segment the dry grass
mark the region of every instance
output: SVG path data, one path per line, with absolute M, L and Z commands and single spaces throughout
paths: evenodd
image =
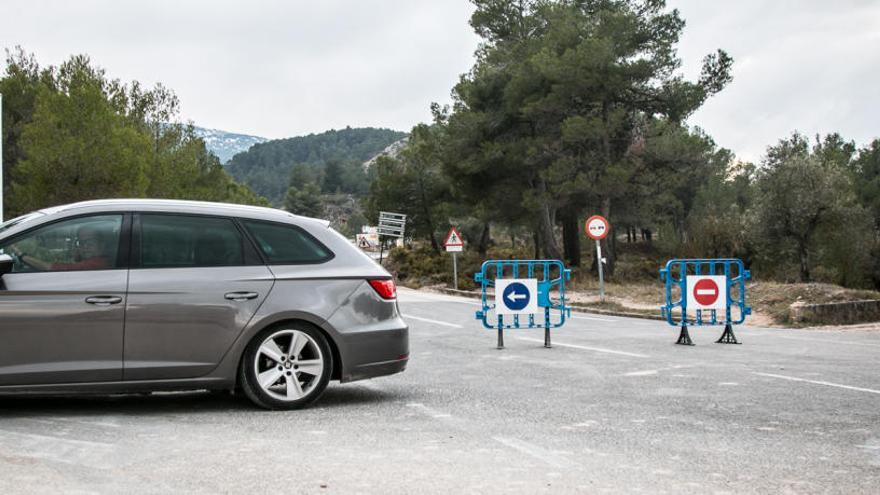
M 858 290 L 848 289 L 832 284 L 810 283 L 787 284 L 775 282 L 756 282 L 747 285 L 747 300 L 754 306 L 756 311 L 768 315 L 777 324 L 790 324 L 789 317 L 789 306 L 796 302 L 803 302 L 809 304 L 820 304 L 825 303 L 880 299 L 880 292 L 867 290 Z
M 788 284 L 775 282 L 758 281 L 746 284 L 747 302 L 753 309 L 753 316 L 749 319 L 755 323 L 790 326 L 789 313 L 789 306 L 797 301 L 811 304 L 876 299 L 880 299 L 880 292 L 867 290 L 857 290 L 847 289 L 833 284 L 809 283 Z M 659 281 L 653 285 L 640 283 L 624 284 L 611 283 L 606 284 L 606 302 L 604 306 L 619 306 L 625 311 L 659 314 L 658 308 L 662 305 L 665 297 L 663 286 Z M 599 301 L 598 281 L 581 280 L 567 293 L 571 302 L 599 308 L 603 308 Z

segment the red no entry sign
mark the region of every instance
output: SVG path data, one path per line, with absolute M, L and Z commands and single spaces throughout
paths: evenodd
M 727 281 L 725 276 L 687 276 L 686 284 L 687 290 L 687 307 L 690 309 L 722 309 L 726 308 L 727 299 L 726 294 Z
M 607 220 L 603 216 L 595 215 L 587 219 L 585 223 L 585 232 L 587 236 L 594 240 L 600 240 L 605 238 L 610 230 L 610 226 Z
M 702 305 L 708 306 L 714 304 L 718 298 L 720 293 L 719 287 L 717 285 L 712 279 L 702 279 L 697 282 L 694 287 L 694 298 Z

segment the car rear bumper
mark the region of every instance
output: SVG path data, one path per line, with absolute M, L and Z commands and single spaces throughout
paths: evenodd
M 406 368 L 409 357 L 408 328 L 402 320 L 398 318 L 390 321 L 395 322 L 392 328 L 379 329 L 373 328 L 367 331 L 361 331 L 343 334 L 339 337 L 344 341 L 340 348 L 342 360 L 342 368 L 340 378 L 340 382 L 346 382 L 393 374 L 401 372 Z
M 341 382 L 348 382 L 389 375 L 399 373 L 405 370 L 408 363 L 408 354 L 398 359 L 380 362 L 364 364 L 356 366 L 347 373 L 344 373 Z

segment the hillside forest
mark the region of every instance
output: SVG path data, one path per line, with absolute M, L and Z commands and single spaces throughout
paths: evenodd
M 245 152 L 235 155 L 226 167 L 232 177 L 266 199 L 273 205 L 301 215 L 328 219 L 337 230 L 350 237 L 361 231 L 361 226 L 372 224 L 363 214 L 362 203 L 368 192 L 375 168 L 370 166 L 369 161 L 388 147 L 404 138 L 406 133 L 386 129 L 349 128 L 256 144 Z

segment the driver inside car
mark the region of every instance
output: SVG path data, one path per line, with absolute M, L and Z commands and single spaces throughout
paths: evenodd
M 19 247 L 14 244 L 10 246 L 11 252 L 17 256 L 22 263 L 41 271 L 93 270 L 110 268 L 114 265 L 110 255 L 112 250 L 105 231 L 94 225 L 82 225 L 78 230 L 73 247 L 73 262 L 48 262 L 27 253 L 23 253 Z

